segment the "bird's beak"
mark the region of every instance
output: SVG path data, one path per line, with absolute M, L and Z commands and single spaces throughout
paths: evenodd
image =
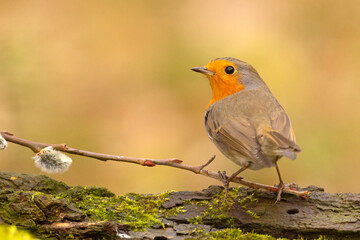
M 193 70 L 193 71 L 201 73 L 207 75 L 215 75 L 215 73 L 209 70 L 205 67 L 195 67 L 190 69 Z

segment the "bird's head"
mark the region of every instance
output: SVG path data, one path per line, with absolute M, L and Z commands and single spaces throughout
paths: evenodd
M 192 70 L 206 75 L 210 82 L 211 87 L 213 96 L 208 106 L 209 107 L 213 103 L 227 96 L 245 89 L 260 87 L 265 85 L 263 81 L 260 77 L 255 69 L 250 65 L 245 62 L 239 60 L 234 58 L 219 58 L 209 62 L 208 64 L 203 67 L 195 67 L 190 69 Z

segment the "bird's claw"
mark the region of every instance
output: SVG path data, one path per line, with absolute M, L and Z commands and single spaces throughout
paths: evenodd
M 277 187 L 277 198 L 275 202 L 275 204 L 281 200 L 281 195 L 283 191 L 283 189 L 287 186 L 282 182 L 280 182 Z
M 222 171 L 218 171 L 219 177 L 221 181 L 223 184 L 224 185 L 225 185 L 229 184 L 228 179 L 228 177 L 226 175 L 226 171 L 220 172 Z
M 226 171 L 220 172 L 222 171 L 218 171 L 219 177 L 221 181 L 222 182 L 225 189 L 224 197 L 224 201 L 227 201 L 227 199 L 229 188 L 229 179 L 226 175 Z

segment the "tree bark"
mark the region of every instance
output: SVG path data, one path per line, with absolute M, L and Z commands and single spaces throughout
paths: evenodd
M 274 205 L 277 194 L 243 187 L 237 190 L 234 198 L 229 200 L 232 204 L 224 205 L 221 195 L 223 188 L 219 186 L 213 186 L 201 191 L 189 191 L 171 192 L 161 204 L 160 209 L 169 210 L 182 207 L 182 211 L 170 216 L 159 214 L 159 219 L 163 225 L 155 224 L 143 231 L 133 231 L 128 224 L 120 224 L 118 220 L 98 220 L 91 218 L 84 211 L 67 199 L 65 195 L 58 196 L 66 192 L 70 195 L 83 194 L 78 188 L 72 188 L 61 182 L 56 181 L 44 175 L 20 174 L 5 172 L 0 172 L 0 224 L 12 224 L 27 229 L 36 236 L 42 239 L 60 239 L 72 236 L 78 239 L 97 239 L 101 238 L 114 239 L 131 237 L 137 239 L 181 239 L 199 236 L 226 228 L 239 228 L 246 232 L 253 232 L 277 237 L 296 238 L 300 236 L 307 238 L 316 238 L 322 235 L 331 239 L 360 239 L 360 194 L 348 193 L 338 193 L 334 194 L 324 193 L 322 188 L 311 186 L 301 190 L 308 190 L 310 194 L 307 200 L 292 195 L 284 194 L 282 200 Z M 103 197 L 108 199 L 115 196 L 107 190 L 103 190 Z M 108 211 L 112 211 L 113 206 L 109 207 Z M 241 201 L 247 196 L 248 200 Z

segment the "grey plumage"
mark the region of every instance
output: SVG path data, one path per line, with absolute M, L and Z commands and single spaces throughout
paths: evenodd
M 228 96 L 213 103 L 207 110 L 205 116 L 205 127 L 209 137 L 224 155 L 239 165 L 243 166 L 247 163 L 250 163 L 249 168 L 255 170 L 267 167 L 273 167 L 278 159 L 284 156 L 291 159 L 296 159 L 296 153 L 301 150 L 296 144 L 295 136 L 289 118 L 284 110 L 272 94 L 266 85 L 255 70 L 249 64 L 235 59 L 227 58 L 225 59 L 236 63 L 238 78 L 240 83 L 244 85 L 245 89 Z

